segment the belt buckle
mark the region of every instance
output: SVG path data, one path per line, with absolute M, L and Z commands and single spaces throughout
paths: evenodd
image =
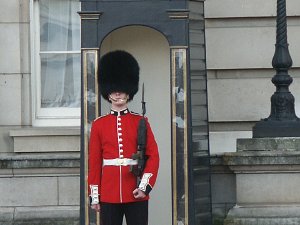
M 123 165 L 125 161 L 123 160 L 125 159 L 118 159 L 118 163 L 119 165 Z

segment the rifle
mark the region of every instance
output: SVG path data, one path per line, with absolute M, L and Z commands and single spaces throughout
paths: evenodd
M 130 170 L 136 177 L 137 175 L 137 184 L 139 184 L 140 178 L 143 172 L 145 166 L 146 158 L 145 153 L 146 149 L 147 135 L 147 129 L 145 116 L 146 110 L 146 104 L 144 100 L 144 85 L 143 83 L 142 92 L 142 113 L 143 117 L 140 119 L 138 128 L 137 141 L 137 153 L 136 153 L 132 155 L 132 159 L 138 160 L 138 164 L 135 166 L 131 166 Z

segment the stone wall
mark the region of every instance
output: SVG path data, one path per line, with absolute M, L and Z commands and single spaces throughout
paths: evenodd
M 271 83 L 271 79 L 275 74 L 275 70 L 273 70 L 271 63 L 275 51 L 276 25 L 276 0 L 268 0 L 264 1 L 256 0 L 249 1 L 239 0 L 206 0 L 205 5 L 207 62 L 208 76 L 208 98 L 210 129 L 210 150 L 212 154 L 217 154 L 227 152 L 235 151 L 236 147 L 235 140 L 238 138 L 248 138 L 252 136 L 251 132 L 252 128 L 256 121 L 269 116 L 271 107 L 270 98 L 275 90 L 275 86 Z M 290 89 L 295 98 L 296 114 L 300 115 L 300 44 L 299 40 L 300 26 L 299 24 L 300 18 L 299 0 L 287 0 L 287 5 L 288 27 L 288 40 L 290 53 L 293 60 L 293 68 L 288 72 L 294 79 Z
M 39 225 L 45 225 L 49 224 L 54 225 L 74 225 L 79 224 L 79 198 L 80 194 L 79 185 L 79 153 L 45 153 L 41 154 L 36 153 L 32 154 L 0 154 L 0 166 L 1 170 L 0 175 L 1 179 L 0 186 L 0 225 L 30 225 L 34 224 Z
M 0 105 L 1 109 L 0 120 L 0 225 L 6 225 L 61 224 L 79 224 L 79 216 L 79 128 L 66 128 L 62 129 L 54 128 L 31 128 L 31 99 L 30 90 L 31 86 L 30 57 L 30 0 L 11 0 L 9 1 L 0 1 L 0 27 L 1 31 L 0 40 Z
M 1 98 L 0 105 L 1 110 L 0 117 L 0 143 L 1 145 L 0 152 L 7 151 L 11 151 L 12 147 L 7 139 L 8 134 L 7 130 L 12 126 L 30 125 L 31 121 L 30 86 L 30 79 L 29 30 L 29 0 L 13 0 L 9 1 L 0 1 L 0 28 L 2 32 L 0 39 L 0 94 Z

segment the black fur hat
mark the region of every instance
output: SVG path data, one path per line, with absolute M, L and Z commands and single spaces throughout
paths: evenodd
M 99 64 L 98 80 L 101 94 L 103 98 L 109 101 L 109 95 L 113 92 L 117 91 L 127 93 L 129 96 L 129 101 L 133 99 L 134 95 L 138 92 L 139 78 L 139 66 L 137 61 L 132 55 L 127 52 L 121 50 L 117 50 L 108 53 L 101 57 Z

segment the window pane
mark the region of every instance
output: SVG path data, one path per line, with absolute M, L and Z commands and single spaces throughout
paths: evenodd
M 80 107 L 80 97 L 81 93 L 80 88 L 80 62 L 81 58 L 79 53 L 77 54 L 41 54 L 41 108 L 58 107 Z
M 40 51 L 65 51 L 80 50 L 80 18 L 77 13 L 80 9 L 80 2 L 77 0 L 40 0 Z

